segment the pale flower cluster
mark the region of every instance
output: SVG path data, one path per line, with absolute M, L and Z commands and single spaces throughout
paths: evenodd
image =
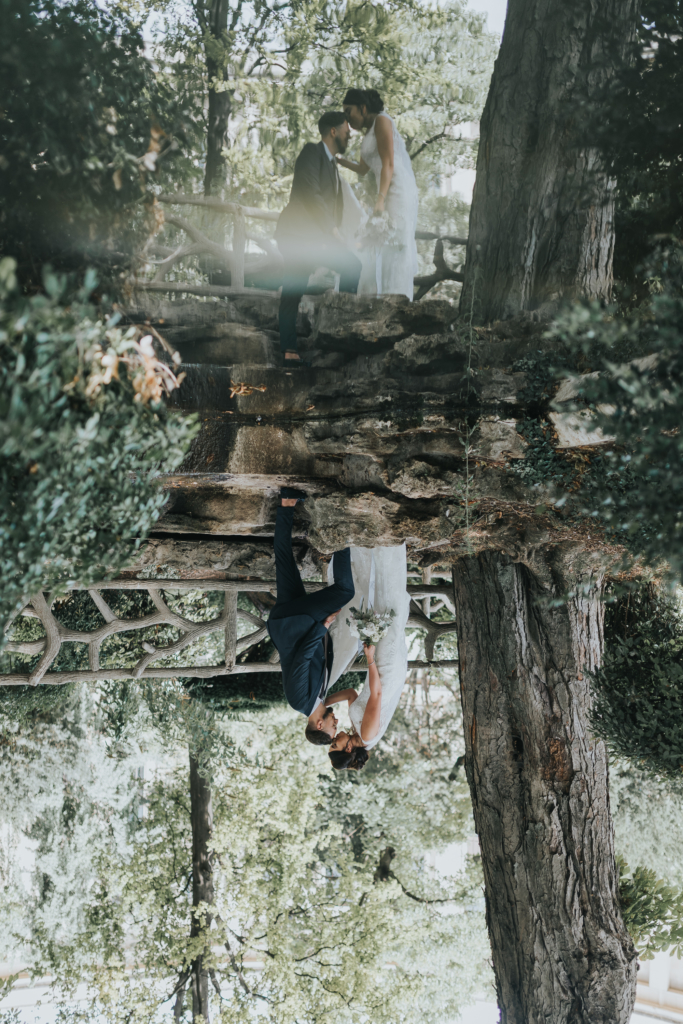
M 397 226 L 386 210 L 378 214 L 373 213 L 367 220 L 363 226 L 358 239 L 360 248 L 379 248 L 393 242 L 397 233 Z
M 134 401 L 144 404 L 160 402 L 164 396 L 177 388 L 185 377 L 184 373 L 176 375 L 169 365 L 157 358 L 154 348 L 152 335 L 148 334 L 140 337 L 138 328 L 132 326 L 125 333 L 116 327 L 109 330 L 104 334 L 108 344 L 105 350 L 99 340 L 85 353 L 85 361 L 90 367 L 85 390 L 86 397 L 93 398 L 114 379 L 119 379 L 120 366 L 125 365 L 135 393 Z M 172 350 L 170 354 L 176 368 L 180 364 L 181 358 L 178 352 Z
M 363 600 L 360 609 L 350 608 L 350 617 L 345 620 L 350 629 L 351 634 L 359 638 L 363 644 L 376 645 L 387 633 L 391 624 L 391 620 L 397 615 L 393 609 L 382 612 L 377 612 L 371 607 L 363 608 Z

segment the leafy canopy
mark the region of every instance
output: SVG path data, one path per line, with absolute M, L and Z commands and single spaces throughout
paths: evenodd
M 88 688 L 64 720 L 12 733 L 16 751 L 0 756 L 0 772 L 15 769 L 6 807 L 38 841 L 35 873 L 26 892 L 9 856 L 2 897 L 24 956 L 36 974 L 49 970 L 57 998 L 85 983 L 89 995 L 82 1017 L 151 1022 L 174 1005 L 170 997 L 186 964 L 201 950 L 221 997 L 213 996 L 212 1019 L 233 1024 L 262 1009 L 277 1024 L 314 1021 L 322 1014 L 347 1022 L 445 1022 L 453 1019 L 487 979 L 488 950 L 477 861 L 452 877 L 438 875 L 427 865 L 426 850 L 440 851 L 466 835 L 472 827 L 465 779 L 447 779 L 460 738 L 453 735 L 454 700 L 440 712 L 432 705 L 420 742 L 406 721 L 393 738 L 401 749 L 377 756 L 373 777 L 352 779 L 331 773 L 324 750 L 301 747 L 301 727 L 288 710 L 256 714 L 245 723 L 215 720 L 214 729 L 232 735 L 234 751 L 212 765 L 213 819 L 214 924 L 209 932 L 190 938 L 192 853 L 187 750 L 165 739 L 162 750 L 142 728 L 130 726 L 129 744 L 109 748 L 113 769 L 84 770 L 105 755 L 97 700 L 88 704 Z M 41 744 L 49 745 L 50 778 L 39 772 L 40 794 L 28 785 Z M 141 760 L 154 766 L 142 782 L 137 773 Z M 191 1017 L 189 994 L 179 1011 L 183 1020 Z M 422 753 L 428 725 L 432 758 Z M 89 756 L 78 759 L 79 743 L 88 746 Z
M 473 166 L 475 144 L 465 126 L 478 120 L 485 100 L 497 46 L 496 38 L 484 30 L 484 19 L 456 0 L 436 5 L 399 0 L 383 3 L 292 0 L 288 3 L 233 4 L 228 11 L 228 30 L 218 38 L 209 31 L 209 0 L 141 0 L 128 6 L 142 17 L 156 12 L 159 30 L 154 51 L 160 77 L 177 95 L 193 145 L 173 163 L 174 188 L 187 192 L 201 191 L 210 127 L 207 100 L 211 89 L 229 97 L 227 141 L 223 151 L 226 167 L 221 190 L 225 198 L 280 211 L 287 201 L 296 157 L 305 143 L 318 140 L 317 121 L 323 109 L 339 109 L 349 86 L 378 88 L 408 145 L 420 192 L 420 226 L 458 235 L 465 233 L 467 207 L 458 194 L 441 195 L 441 180 L 459 166 Z M 214 259 L 192 257 L 177 277 L 183 281 L 198 270 L 216 283 L 228 283 Z M 226 242 L 226 223 L 211 213 L 194 211 L 188 216 L 216 241 Z M 342 170 L 363 201 L 374 202 L 376 187 L 372 173 L 359 181 L 356 175 Z M 182 236 L 169 224 L 162 238 L 166 247 L 178 242 Z M 427 268 L 432 264 L 433 244 L 419 243 L 420 254 Z M 348 155 L 357 160 L 361 137 L 355 136 Z M 263 231 L 258 222 L 251 222 L 254 235 Z
M 641 300 L 647 296 L 647 279 L 641 272 L 642 262 L 658 235 L 669 234 L 679 237 L 683 234 L 683 151 L 680 144 L 683 115 L 683 2 L 679 0 L 643 0 L 640 10 L 639 25 L 632 52 L 610 81 L 606 91 L 588 114 L 589 133 L 606 154 L 617 181 L 617 198 L 615 224 L 615 279 L 626 287 L 624 297 L 628 301 L 633 295 Z
M 182 114 L 174 97 L 145 56 L 142 36 L 126 17 L 85 0 L 0 0 L 0 37 L 4 42 L 0 73 L 3 114 L 0 124 L 0 254 L 18 258 L 20 280 L 40 288 L 40 267 L 48 260 L 55 268 L 81 270 L 85 266 L 98 266 L 102 278 L 128 266 L 130 253 L 154 224 L 153 207 L 145 203 L 148 178 L 178 145 L 175 136 L 183 137 Z

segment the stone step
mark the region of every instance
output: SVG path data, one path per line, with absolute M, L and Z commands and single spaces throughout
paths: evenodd
M 163 333 L 165 338 L 180 354 L 184 363 L 205 365 L 228 366 L 239 364 L 274 367 L 280 364 L 279 337 L 275 332 L 265 331 L 243 323 L 226 322 L 220 323 L 177 326 L 168 328 Z
M 252 295 L 238 296 L 228 299 L 196 300 L 192 301 L 179 299 L 175 301 L 160 298 L 156 295 L 147 293 L 129 306 L 120 309 L 126 322 L 142 324 L 149 322 L 163 334 L 174 328 L 192 327 L 203 330 L 209 325 L 231 323 L 245 324 L 265 331 L 278 332 L 279 297 L 270 295 Z M 297 320 L 297 332 L 302 338 L 310 335 L 312 327 L 309 315 L 305 309 L 300 309 Z M 315 304 L 308 303 L 312 310 Z

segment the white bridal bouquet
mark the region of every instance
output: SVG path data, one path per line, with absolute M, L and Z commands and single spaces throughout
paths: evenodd
M 362 599 L 360 609 L 350 608 L 351 617 L 346 619 L 352 635 L 358 637 L 363 644 L 376 645 L 386 634 L 390 627 L 391 621 L 396 615 L 394 609 L 378 613 L 371 607 L 364 609 Z
M 378 214 L 371 214 L 361 230 L 359 241 L 360 247 L 370 249 L 375 248 L 380 249 L 383 245 L 390 244 L 394 239 L 397 232 L 396 225 L 386 210 Z

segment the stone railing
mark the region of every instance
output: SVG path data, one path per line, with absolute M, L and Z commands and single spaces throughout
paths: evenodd
M 149 250 L 141 254 L 140 259 L 157 267 L 153 280 L 138 283 L 138 289 L 146 291 L 173 292 L 204 296 L 227 297 L 238 294 L 276 294 L 260 288 L 245 288 L 245 272 L 278 275 L 282 270 L 282 259 L 273 240 L 262 234 L 248 231 L 247 220 L 277 222 L 280 212 L 245 206 L 211 197 L 175 193 L 156 196 L 157 201 L 166 205 L 187 205 L 211 210 L 218 214 L 227 214 L 233 216 L 233 246 L 230 250 L 212 240 L 197 227 L 179 214 L 166 213 L 163 222 L 180 228 L 190 240 L 173 249 L 154 243 L 151 248 L 160 259 L 153 259 Z M 213 257 L 230 271 L 231 285 L 205 285 L 179 281 L 165 281 L 166 274 L 176 263 L 189 256 L 202 254 Z M 416 231 L 416 240 L 435 240 L 434 273 L 415 278 L 416 299 L 420 298 L 439 282 L 445 280 L 463 281 L 463 274 L 449 267 L 445 260 L 443 246 L 445 242 L 454 245 L 466 245 L 468 239 L 427 231 Z M 262 255 L 250 258 L 246 251 L 248 242 L 252 242 L 262 250 Z
M 122 579 L 99 583 L 87 590 L 105 622 L 92 630 L 73 630 L 60 623 L 53 613 L 51 596 L 40 592 L 23 610 L 21 615 L 39 619 L 45 631 L 45 637 L 31 642 L 8 642 L 5 652 L 42 656 L 31 672 L 15 672 L 0 674 L 0 685 L 62 684 L 74 681 L 94 681 L 100 679 L 143 679 L 188 676 L 208 678 L 236 673 L 280 672 L 276 652 L 273 661 L 238 663 L 237 656 L 261 642 L 267 635 L 267 621 L 238 607 L 238 592 L 275 592 L 275 581 L 262 579 L 243 581 L 213 579 Z M 180 631 L 180 639 L 160 648 L 143 642 L 145 653 L 133 668 L 100 667 L 100 651 L 102 643 L 113 634 L 161 625 L 172 626 Z M 419 598 L 452 604 L 452 586 L 438 584 L 408 585 L 412 601 L 408 627 L 426 630 L 425 648 L 428 660 L 409 662 L 409 668 L 457 667 L 457 660 L 434 660 L 434 647 L 439 637 L 455 631 L 455 622 L 433 622 L 415 603 Z M 218 617 L 202 622 L 194 622 L 174 612 L 164 600 L 163 590 L 198 590 L 224 593 L 224 606 Z M 224 661 L 217 665 L 177 665 L 155 668 L 153 663 L 162 658 L 177 654 L 199 639 L 219 630 L 224 632 Z M 138 619 L 120 619 L 110 607 L 105 596 L 108 590 L 145 590 L 155 606 L 154 612 Z M 88 644 L 88 669 L 75 671 L 49 671 L 64 643 L 79 642 Z M 238 620 L 250 623 L 255 628 L 246 635 L 238 638 Z M 304 586 L 309 593 L 323 587 L 325 583 L 305 582 Z M 349 670 L 363 670 L 364 664 L 356 661 Z

